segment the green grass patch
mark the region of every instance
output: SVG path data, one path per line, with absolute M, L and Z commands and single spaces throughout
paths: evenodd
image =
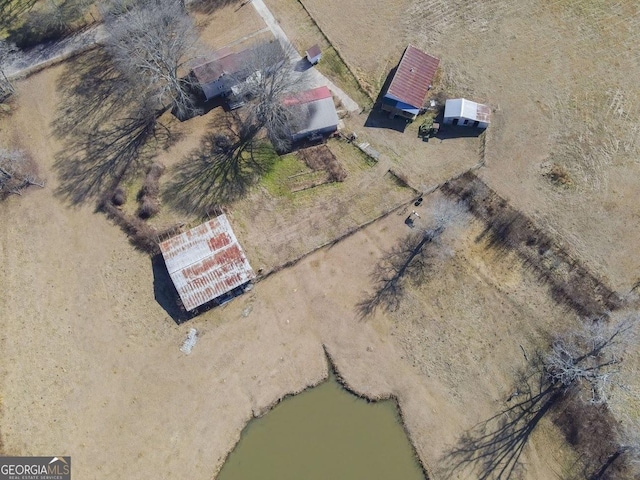
M 292 193 L 290 187 L 290 177 L 299 173 L 306 171 L 307 167 L 299 160 L 295 154 L 288 154 L 282 156 L 276 160 L 270 171 L 263 176 L 260 183 L 265 186 L 269 193 L 275 197 L 292 197 Z
M 364 91 L 354 76 L 333 47 L 323 49 L 322 58 L 317 66 L 318 70 L 329 78 L 341 88 L 354 100 L 362 107 L 368 107 L 372 105 L 372 100 Z
M 349 173 L 358 173 L 363 170 L 367 170 L 376 165 L 377 162 L 361 151 L 355 144 L 336 139 L 330 139 L 327 144 L 330 149 Z

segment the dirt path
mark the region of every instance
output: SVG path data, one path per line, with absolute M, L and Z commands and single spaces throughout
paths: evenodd
M 21 54 L 14 63 L 5 68 L 5 73 L 9 79 L 14 79 L 27 76 L 93 48 L 106 37 L 107 33 L 102 25 L 98 25 L 58 42 L 51 42 L 40 45 L 28 51 Z
M 290 41 L 286 34 L 268 8 L 262 0 L 252 0 L 251 3 L 258 13 L 263 19 L 274 35 L 283 46 L 293 64 L 300 62 L 302 58 Z M 352 99 L 342 90 L 313 67 L 305 72 L 309 79 L 309 83 L 316 85 L 326 85 L 333 94 L 338 97 L 344 107 L 350 112 L 359 112 L 360 108 L 356 102 Z

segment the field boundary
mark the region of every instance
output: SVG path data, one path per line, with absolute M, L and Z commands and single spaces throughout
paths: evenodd
M 550 286 L 552 295 L 555 300 L 566 305 L 584 317 L 595 317 L 620 308 L 625 304 L 619 295 L 552 238 L 540 228 L 527 216 L 513 207 L 471 171 L 469 171 L 443 184 L 442 190 L 446 195 L 454 197 L 464 202 L 474 216 L 486 224 L 485 230 L 478 239 L 487 238 L 492 246 L 515 251 L 524 261 L 538 272 L 541 279 Z
M 347 63 L 339 49 L 334 45 L 330 38 L 326 35 L 324 31 L 317 22 L 314 17 L 309 11 L 302 1 L 303 0 L 297 0 L 300 5 L 322 36 L 336 53 L 340 61 L 344 64 L 348 71 L 351 76 L 353 77 L 361 92 L 374 103 L 376 100 L 367 90 L 360 81 L 358 77 L 354 72 L 351 66 Z
M 327 247 L 331 247 L 339 243 L 354 234 L 379 220 L 388 216 L 392 213 L 397 211 L 407 206 L 415 201 L 417 197 L 413 197 L 408 201 L 404 201 L 379 215 L 358 225 L 350 228 L 345 232 L 333 239 L 327 241 L 303 253 L 297 257 L 271 269 L 255 279 L 256 283 L 265 279 L 283 270 L 294 266 L 304 259 L 317 251 Z

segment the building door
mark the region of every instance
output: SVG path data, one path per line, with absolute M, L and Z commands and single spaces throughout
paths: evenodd
M 454 125 L 458 125 L 459 120 L 458 118 L 454 118 L 452 124 Z

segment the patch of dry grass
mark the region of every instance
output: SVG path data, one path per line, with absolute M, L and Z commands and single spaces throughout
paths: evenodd
M 384 169 L 368 164 L 360 151 L 354 146 L 339 140 L 330 140 L 327 145 L 348 173 L 343 182 L 323 184 L 310 189 L 292 192 L 290 176 L 305 171 L 305 165 L 295 157 L 287 156 L 282 158 L 283 165 L 276 164 L 272 172 L 267 175 L 265 187 L 254 189 L 247 198 L 235 203 L 233 207 L 234 222 L 239 223 L 238 233 L 242 238 L 243 246 L 259 264 L 256 268 L 271 269 L 297 258 L 396 207 L 412 198 L 413 192 L 397 185 Z M 281 192 L 277 197 L 274 192 Z

